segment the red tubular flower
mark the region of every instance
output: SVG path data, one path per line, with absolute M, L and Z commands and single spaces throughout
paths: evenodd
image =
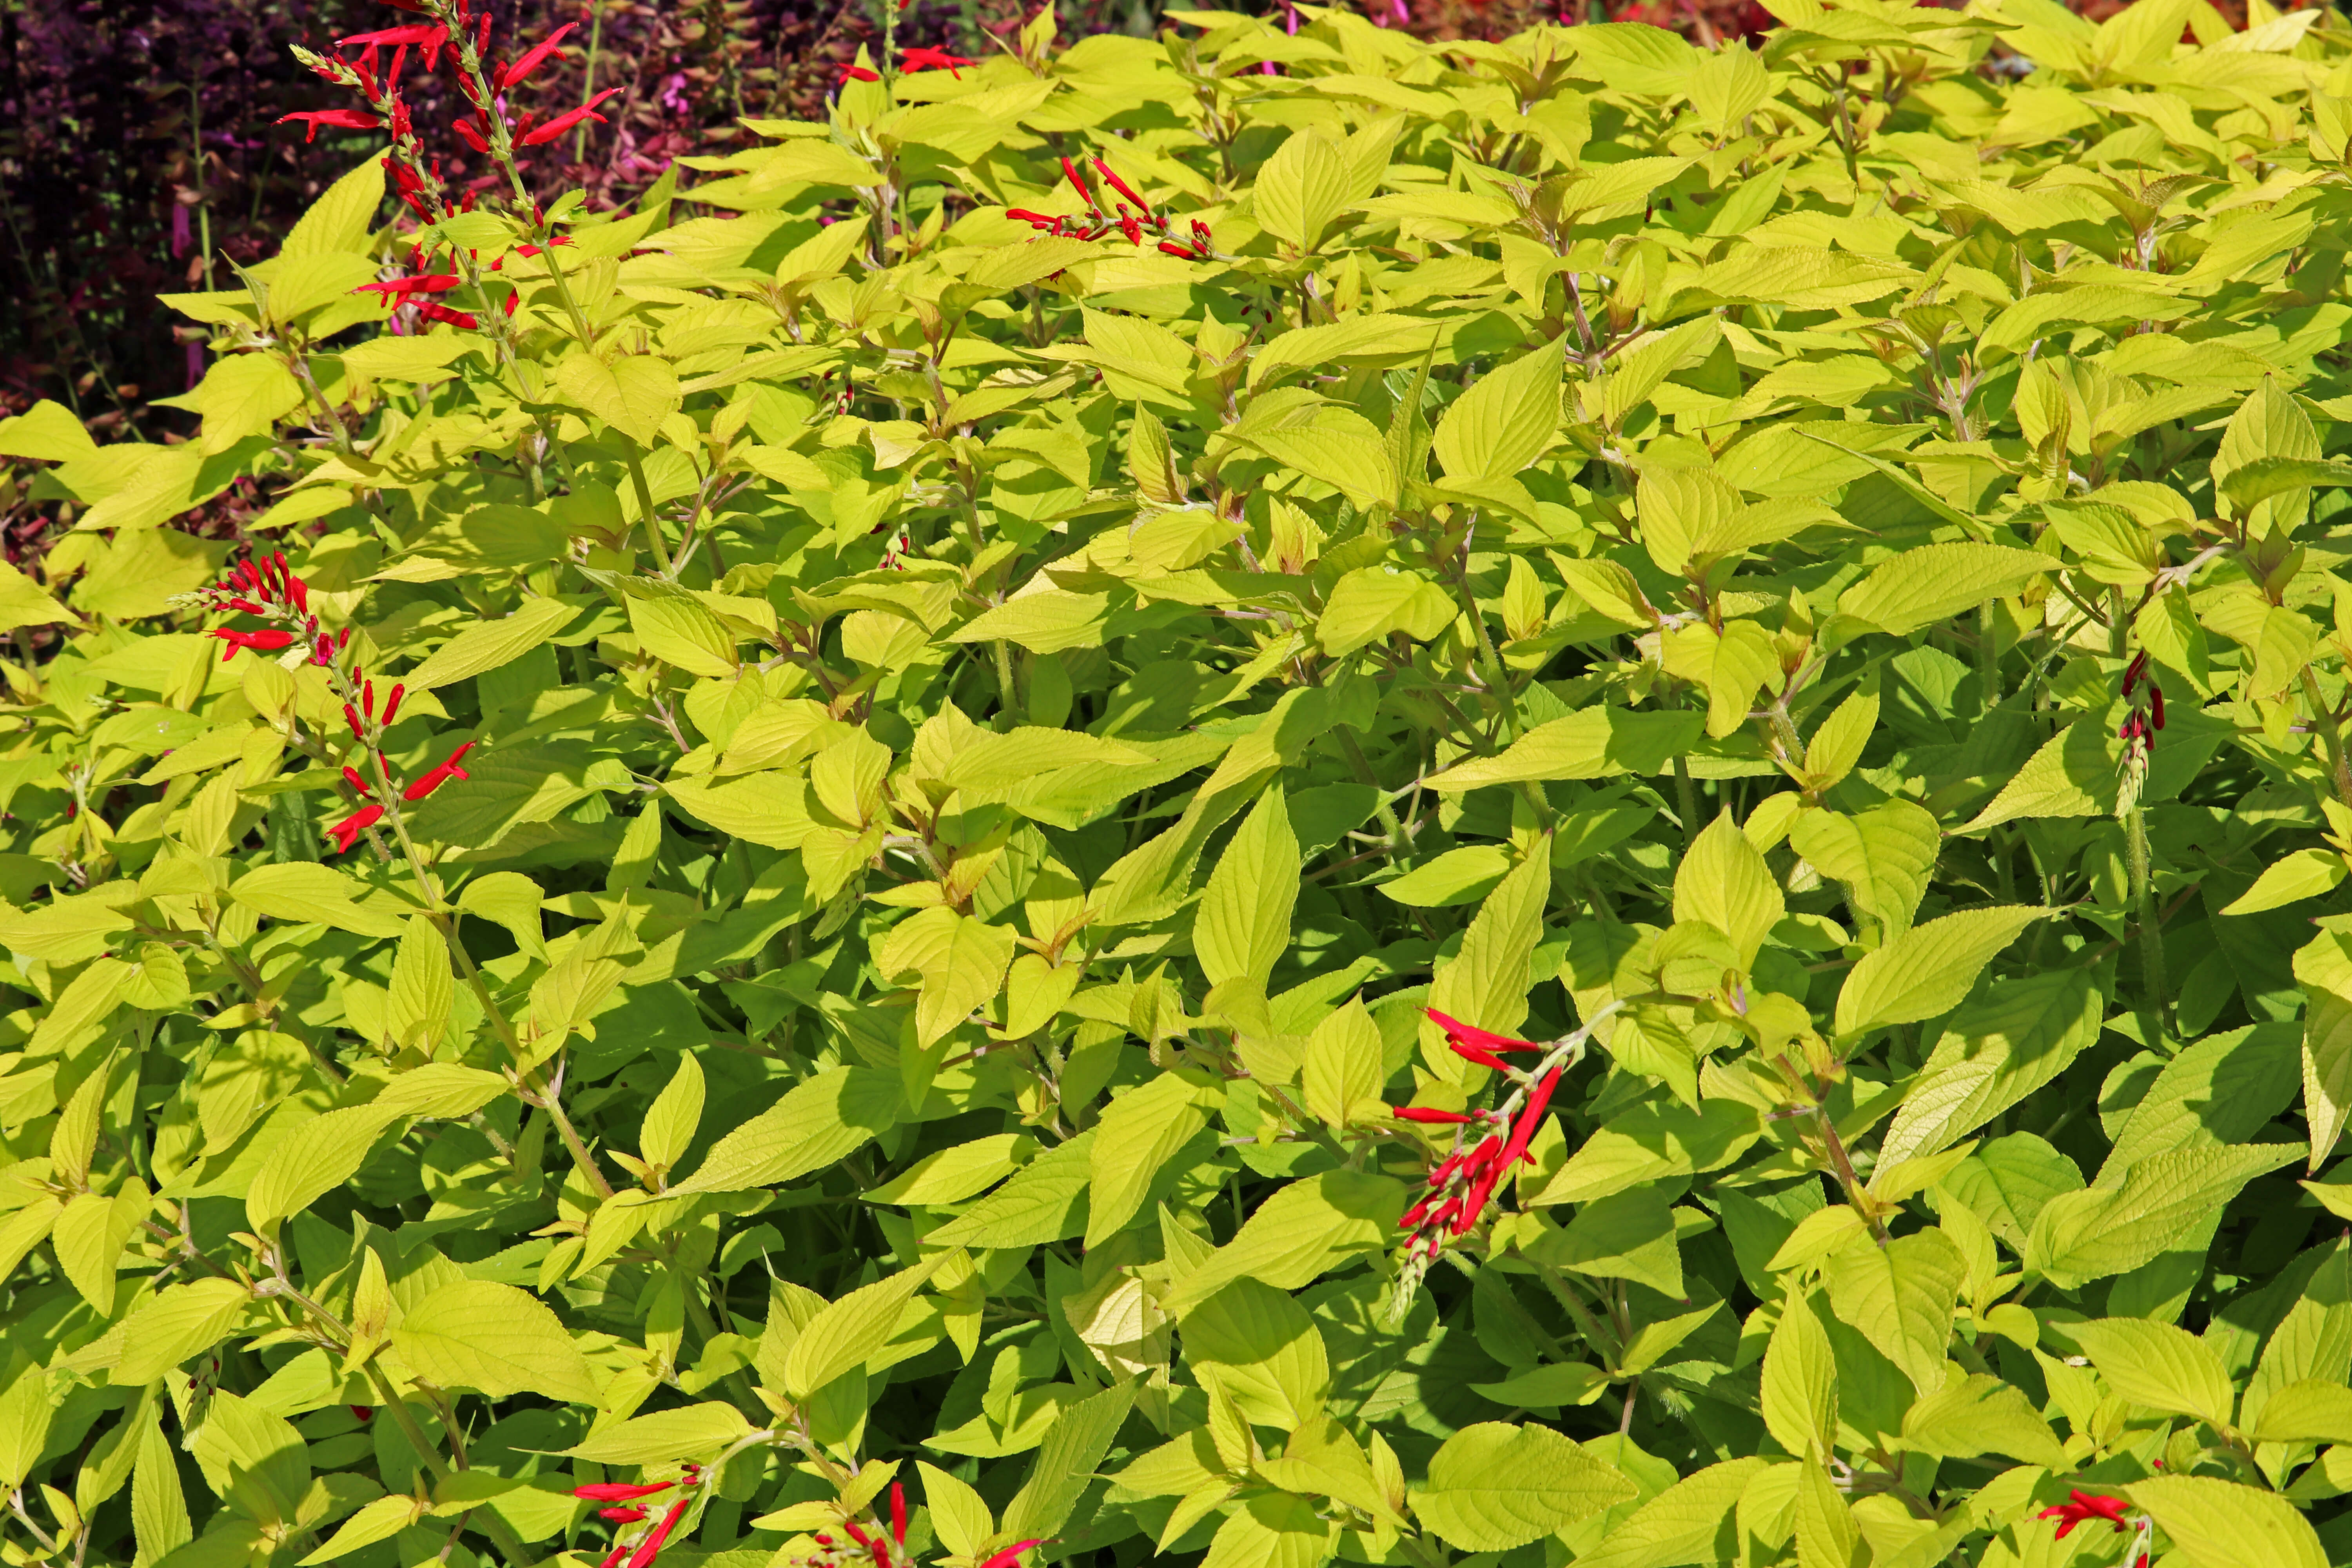
M 893 1482 L 890 1489 L 891 1526 L 894 1542 L 903 1545 L 906 1538 L 908 1517 L 903 1484 Z
M 1392 1107 L 1391 1114 L 1398 1119 L 1418 1123 L 1436 1125 L 1457 1125 L 1474 1122 L 1479 1119 L 1475 1114 L 1449 1111 L 1425 1107 Z
M 356 1418 L 362 1423 L 370 1421 L 374 1414 L 374 1407 L 355 1405 L 347 1406 Z
M 853 1521 L 845 1521 L 844 1530 L 859 1547 L 871 1551 L 875 1542 Z
M 541 63 L 558 52 L 566 35 L 576 28 L 577 23 L 561 26 L 547 38 L 504 68 L 495 81 L 495 89 L 501 94 L 524 83 Z
M 363 729 L 356 710 L 352 705 L 348 702 L 342 705 L 342 710 L 355 739 L 364 739 Z
M 457 286 L 460 279 L 456 274 L 434 274 L 369 282 L 356 287 L 352 291 L 379 293 L 389 304 L 394 297 L 444 292 Z
M 392 724 L 404 691 L 404 686 L 396 683 L 392 689 L 387 698 L 383 719 L 383 725 L 388 729 Z
M 615 1545 L 600 1564 L 600 1568 L 617 1568 L 630 1549 L 625 1542 Z
M 481 130 L 476 127 L 471 117 L 462 116 L 452 121 L 452 126 L 460 138 L 478 153 L 488 153 L 490 150 L 489 144 Z
M 476 742 L 468 742 L 453 752 L 449 759 L 409 784 L 404 792 L 403 799 L 413 802 L 425 798 L 451 777 L 462 780 L 471 777 L 458 763 Z
M 1534 1159 L 1527 1152 L 1532 1138 L 1540 1126 L 1561 1072 L 1561 1068 L 1554 1067 L 1538 1081 L 1511 1133 L 1497 1164 L 1499 1169 L 1507 1169 L 1524 1156 L 1531 1164 Z
M 2149 685 L 2151 699 L 2151 713 L 2154 728 L 2158 731 L 2165 728 L 2165 700 L 2162 687 L 2151 679 Z
M 960 79 L 960 68 L 978 64 L 976 60 L 950 54 L 940 48 L 927 46 L 912 46 L 901 50 L 902 60 L 909 72 L 943 68 L 949 69 L 951 75 Z
M 417 24 L 352 35 L 335 40 L 339 48 L 358 45 L 370 47 L 378 46 L 433 45 L 447 38 L 446 30 L 436 24 Z
M 282 630 L 241 631 L 231 628 L 216 628 L 209 634 L 224 641 L 223 662 L 228 662 L 239 649 L 248 649 L 258 652 L 276 652 L 290 645 L 295 639 L 293 633 Z
M 1062 167 L 1070 184 L 1080 195 L 1090 211 L 1096 210 L 1098 205 L 1095 195 L 1086 183 L 1079 170 L 1071 159 L 1066 157 L 1061 160 Z
M 341 770 L 343 776 L 354 790 L 364 795 L 368 793 L 368 786 L 364 778 L 356 769 L 347 764 Z
M 677 1482 L 656 1483 L 590 1483 L 574 1488 L 572 1493 L 576 1499 L 604 1502 L 626 1502 L 651 1496 L 671 1489 Z
M 268 613 L 265 607 L 241 596 L 230 600 L 230 607 L 244 613 L 257 616 L 262 616 Z
M 1146 213 L 1151 212 L 1150 205 L 1139 195 L 1134 189 L 1115 174 L 1101 158 L 1094 158 L 1092 162 L 1103 179 L 1136 207 Z
M 2117 1533 L 2128 1530 L 2124 1516 L 2128 1505 L 2126 1500 L 2070 1489 L 2069 1502 L 2043 1510 L 2035 1517 L 2043 1519 L 2055 1518 L 2062 1521 L 2055 1532 L 2057 1539 L 2063 1539 L 2076 1526 L 2094 1519 L 2110 1522 Z
M 1133 214 L 1122 214 L 1119 222 L 1119 227 L 1131 245 L 1139 245 L 1142 235 L 1141 221 Z
M 1424 1198 L 1408 1209 L 1401 1215 L 1398 1223 L 1400 1227 L 1406 1230 L 1417 1229 L 1427 1216 L 1431 1199 Z
M 1202 259 L 1191 247 L 1176 241 L 1163 240 L 1158 243 L 1158 251 L 1186 259 Z
M 314 140 L 317 130 L 322 125 L 341 128 L 373 130 L 382 128 L 382 122 L 374 114 L 356 110 L 323 110 L 290 113 L 278 118 L 278 124 L 298 120 L 306 123 L 305 144 Z
M 852 80 L 866 82 L 879 82 L 882 79 L 878 73 L 866 67 L 851 64 L 843 66 L 841 80 L 845 83 Z
M 384 816 L 384 808 L 379 805 L 371 805 L 362 808 L 345 819 L 331 826 L 329 830 L 336 844 L 335 853 L 344 853 L 350 850 L 361 833 Z
M 1467 1025 L 1433 1009 L 1425 1009 L 1426 1016 L 1440 1026 L 1456 1046 L 1466 1043 L 1491 1052 L 1507 1052 L 1538 1050 L 1543 1048 L 1538 1044 L 1505 1036 Z
M 374 715 L 374 699 L 372 680 L 363 680 L 362 710 L 364 716 L 373 719 Z
M 626 1568 L 647 1568 L 654 1561 L 689 1505 L 691 1498 L 682 1497 L 669 1507 L 660 1522 L 627 1559 Z
M 982 1568 L 1012 1568 L 1023 1552 L 1042 1543 L 1042 1540 L 1030 1540 L 1016 1543 L 993 1554 L 982 1564 Z
M 607 123 L 603 117 L 593 112 L 595 107 L 620 91 L 619 88 L 611 88 L 599 93 L 588 102 L 539 126 L 520 138 L 521 145 L 541 144 L 553 140 L 584 121 Z
M 419 316 L 427 321 L 450 324 L 467 331 L 478 326 L 478 319 L 469 312 L 456 310 L 428 301 L 419 303 L 415 307 Z
M 604 1508 L 599 1510 L 599 1517 L 608 1521 L 617 1523 L 629 1523 L 639 1522 L 649 1517 L 648 1510 L 642 1506 L 628 1505 Z

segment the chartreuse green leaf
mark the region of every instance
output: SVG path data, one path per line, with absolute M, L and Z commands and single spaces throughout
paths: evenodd
M 1501 1551 L 1518 1546 L 1638 1495 L 1634 1483 L 1560 1435 L 1545 1427 L 1487 1422 L 1467 1426 L 1448 1438 L 1430 1461 L 1429 1481 L 1411 1494 L 1413 1512 L 1441 1541 L 1464 1551 Z
M 552 1310 L 523 1290 L 486 1280 L 463 1280 L 442 1287 L 404 1312 L 391 1335 L 394 1347 L 412 1368 L 442 1386 L 470 1388 L 494 1396 L 529 1392 L 564 1401 L 594 1401 L 598 1380 Z
M 1763 1362 L 1761 1413 L 1769 1431 L 1784 1450 L 1800 1457 L 1831 1452 L 1838 1427 L 1839 1389 L 1837 1364 L 1828 1338 L 1807 1297 L 1794 1296 L 1783 1300 Z
M 2123 1489 L 2137 1507 L 2146 1510 L 2195 1568 L 2221 1568 L 2225 1564 L 2257 1561 L 2287 1568 L 2319 1568 L 2329 1560 L 2310 1523 L 2284 1497 L 2212 1477 L 2161 1476 L 2133 1483 Z
M 1835 1028 L 1841 1037 L 1856 1037 L 1871 1029 L 1919 1021 L 1949 1009 L 1962 1000 L 1989 961 L 2044 913 L 2036 908 L 1994 907 L 1950 914 L 1906 931 L 1855 964 L 1837 995 Z
M 2068 1325 L 2063 1332 L 2078 1345 L 2107 1384 L 2133 1404 L 2202 1420 L 2218 1428 L 2229 1426 L 2234 1408 L 2229 1374 L 2213 1350 L 2178 1326 L 2133 1319 L 2111 1319 Z

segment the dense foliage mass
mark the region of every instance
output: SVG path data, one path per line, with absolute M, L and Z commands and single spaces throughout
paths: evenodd
M 515 163 L 582 122 L 530 110 L 531 57 L 478 48 L 472 16 L 429 0 L 362 54 L 311 59 L 348 125 L 390 132 L 236 289 L 172 298 L 215 350 L 186 444 L 97 446 L 54 404 L 0 425 L 0 446 L 73 524 L 36 577 L 6 568 L 0 1189 L 0 1552 L 9 1561 L 210 1568 L 540 1560 L 983 1565 L 1202 1556 L 1215 1568 L 1934 1563 L 2325 1564 L 2352 1558 L 2352 1186 L 2321 1179 L 2352 1109 L 2352 807 L 2343 502 L 2352 38 L 2332 19 L 2150 0 L 2095 26 L 2042 0 L 1939 10 L 1788 0 L 1759 50 L 1615 24 L 1438 48 L 1342 13 L 1181 14 L 1169 36 L 1055 46 L 1049 12 L 983 64 L 881 52 L 821 123 L 757 121 L 758 150 L 698 161 L 691 218 L 669 182 L 628 216 L 530 205 Z M 276 498 L 236 544 L 164 526 L 242 479 Z M 452 133 L 510 173 L 511 203 L 457 200 L 431 161 Z M 394 50 L 478 107 L 457 129 L 409 112 Z

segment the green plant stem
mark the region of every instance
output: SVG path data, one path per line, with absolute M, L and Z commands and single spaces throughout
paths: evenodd
M 633 446 L 626 452 L 626 464 L 633 489 L 640 509 L 640 522 L 659 574 L 664 580 L 675 580 L 676 571 L 662 531 L 641 460 Z
M 2129 875 L 2137 910 L 2137 934 L 2141 954 L 2147 1005 L 2155 1024 L 2168 1040 L 2172 1031 L 2171 1005 L 2162 936 L 2162 919 L 2153 889 L 2146 806 L 2135 805 L 2126 819 Z M 2155 1039 L 2144 1042 L 2154 1049 Z
M 593 99 L 596 73 L 601 55 L 601 38 L 605 0 L 593 0 L 591 10 L 591 29 L 583 63 L 583 77 L 581 103 L 583 108 Z M 590 121 L 583 118 L 576 129 L 574 151 L 574 163 L 584 163 L 586 160 L 586 143 Z
M 213 263 L 208 200 L 202 141 L 202 90 L 200 83 L 192 79 L 189 85 L 192 161 L 192 174 L 196 202 L 199 252 L 204 287 L 207 291 L 213 288 Z
M 1996 621 L 1998 602 L 1989 600 L 1979 607 L 1979 659 L 1980 711 L 1990 714 L 2001 699 L 2000 670 L 2000 651 Z
M 1700 830 L 1696 793 L 1685 757 L 1678 753 L 1673 761 L 1677 795 L 1677 808 L 1681 816 L 1685 849 L 1695 844 Z
M 1813 1109 L 1829 1160 L 1852 1207 L 1865 1222 L 1879 1247 L 1889 1246 L 1890 1235 L 1870 1202 L 1854 1170 L 1848 1152 L 1830 1114 L 1825 1097 L 1820 1097 Z
M 2300 681 L 2310 707 L 2312 726 L 2319 734 L 2327 755 L 2331 779 L 2340 803 L 2352 808 L 2352 762 L 2348 762 L 2338 712 L 2326 702 L 2315 674 L 2307 665 L 2300 673 Z

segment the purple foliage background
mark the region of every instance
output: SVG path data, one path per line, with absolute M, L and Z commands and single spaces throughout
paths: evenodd
M 162 438 L 193 422 L 146 400 L 182 393 L 199 364 L 185 330 L 153 302 L 157 292 L 235 285 L 223 261 L 263 258 L 322 186 L 383 142 L 379 135 L 329 134 L 306 147 L 299 126 L 274 123 L 291 110 L 348 105 L 290 58 L 289 45 L 331 48 L 335 38 L 406 19 L 382 0 L 0 0 L 0 414 L 47 395 L 68 403 L 100 434 Z M 579 101 L 591 69 L 596 88 L 622 87 L 575 163 L 568 135 L 535 163 L 546 195 L 584 185 L 594 206 L 625 202 L 680 153 L 717 151 L 740 136 L 739 115 L 814 114 L 860 43 L 879 35 L 876 0 L 489 0 L 500 54 L 517 53 L 558 26 L 575 23 L 560 66 L 541 70 L 530 91 L 549 115 Z M 1019 0 L 915 0 L 902 18 L 903 38 L 974 52 L 1023 13 Z M 1156 8 L 1149 0 L 1081 0 L 1062 8 L 1066 30 L 1149 29 Z M 413 67 L 407 79 L 421 126 L 446 122 L 446 83 Z M 462 155 L 455 138 L 430 138 Z

